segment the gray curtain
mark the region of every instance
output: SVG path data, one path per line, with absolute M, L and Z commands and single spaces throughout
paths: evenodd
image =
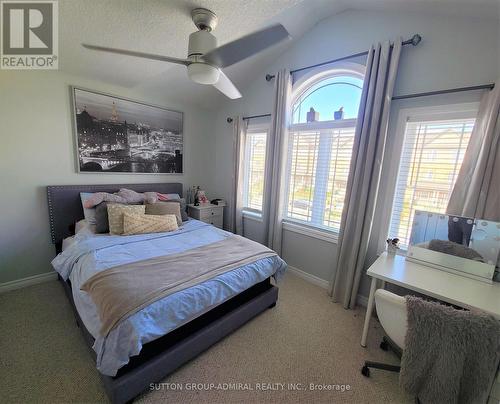
M 355 307 L 360 280 L 364 269 L 367 250 L 372 230 L 372 224 L 376 208 L 376 203 L 380 180 L 381 169 L 386 141 L 390 104 L 397 72 L 402 43 L 400 38 L 391 48 L 390 43 L 373 45 L 368 54 L 365 77 L 358 116 L 347 188 L 342 215 L 335 265 L 335 274 L 329 290 L 333 301 L 342 303 L 345 308 Z
M 500 221 L 500 117 L 499 113 L 500 107 L 500 88 L 497 84 L 494 89 L 485 93 L 482 98 L 477 117 L 458 177 L 447 208 L 447 214 L 485 219 L 495 221 Z
M 286 150 L 289 107 L 291 92 L 291 78 L 289 70 L 283 69 L 276 74 L 274 92 L 274 100 L 271 123 L 266 153 L 266 174 L 264 192 L 264 204 L 263 209 L 265 228 L 265 233 L 267 236 L 267 246 L 281 255 L 282 239 L 282 226 L 284 191 L 284 178 L 286 159 Z
M 229 208 L 230 208 L 230 219 L 229 230 L 236 234 L 243 235 L 243 218 L 242 214 L 243 202 L 243 181 L 244 171 L 243 167 L 244 161 L 244 150 L 246 142 L 246 137 L 247 123 L 240 117 L 238 116 L 233 119 L 233 150 L 234 162 L 232 183 L 232 196 Z

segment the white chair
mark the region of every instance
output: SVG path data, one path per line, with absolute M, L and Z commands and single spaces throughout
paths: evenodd
M 378 289 L 375 293 L 375 299 L 377 315 L 382 326 L 389 338 L 384 337 L 380 345 L 380 349 L 387 350 L 390 348 L 401 358 L 401 353 L 404 348 L 404 342 L 407 329 L 407 314 L 406 303 L 404 297 L 399 296 L 383 289 Z M 391 365 L 377 362 L 366 361 L 361 371 L 364 376 L 369 377 L 371 368 L 379 369 L 396 372 L 400 372 L 400 366 Z

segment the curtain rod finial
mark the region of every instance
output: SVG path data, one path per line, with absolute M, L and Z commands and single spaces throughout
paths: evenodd
M 232 123 L 233 122 L 233 118 L 229 117 L 226 119 L 227 123 Z
M 417 46 L 421 41 L 422 39 L 421 35 L 417 34 L 415 34 L 411 39 L 411 43 L 413 46 Z
M 275 75 L 268 74 L 267 73 L 265 77 L 266 81 L 270 82 L 275 76 Z

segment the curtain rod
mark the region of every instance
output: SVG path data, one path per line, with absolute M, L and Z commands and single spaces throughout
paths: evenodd
M 249 116 L 241 118 L 244 120 L 247 120 L 264 117 L 269 117 L 272 115 L 269 113 L 265 114 L 264 114 Z M 229 117 L 227 119 L 228 124 L 229 123 L 233 122 L 233 118 Z
M 357 57 L 367 55 L 369 51 L 362 52 L 327 61 L 313 65 L 308 66 L 296 69 L 290 71 L 290 74 L 313 68 L 318 67 L 340 61 Z M 415 34 L 409 39 L 403 42 L 402 41 L 402 45 L 410 45 L 417 46 L 421 42 L 422 38 L 420 34 Z M 276 75 L 266 74 L 265 78 L 268 82 L 272 80 Z
M 488 84 L 456 88 L 434 91 L 430 92 L 416 93 L 404 95 L 393 96 L 392 100 L 406 99 L 427 96 L 437 95 L 450 93 L 470 91 L 486 89 L 491 90 L 495 88 L 495 83 L 490 83 Z M 245 117 L 241 119 L 246 120 L 263 117 L 268 117 L 272 114 L 260 114 L 262 115 L 257 115 Z M 228 117 L 226 122 L 230 123 L 234 121 L 232 118 Z
M 428 92 L 417 93 L 402 95 L 392 96 L 392 100 L 406 99 L 411 98 L 415 98 L 419 97 L 437 95 L 451 93 L 469 91 L 485 89 L 491 90 L 495 87 L 495 83 L 491 83 L 487 84 L 474 86 L 464 87 L 450 89 L 440 90 Z

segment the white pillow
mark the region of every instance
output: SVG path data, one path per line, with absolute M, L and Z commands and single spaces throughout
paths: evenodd
M 82 192 L 80 195 L 82 206 L 84 213 L 84 217 L 88 224 L 95 225 L 96 223 L 95 214 L 96 210 L 94 206 L 94 208 L 87 208 L 83 207 L 85 201 L 90 198 L 93 194 L 94 193 L 89 193 Z

